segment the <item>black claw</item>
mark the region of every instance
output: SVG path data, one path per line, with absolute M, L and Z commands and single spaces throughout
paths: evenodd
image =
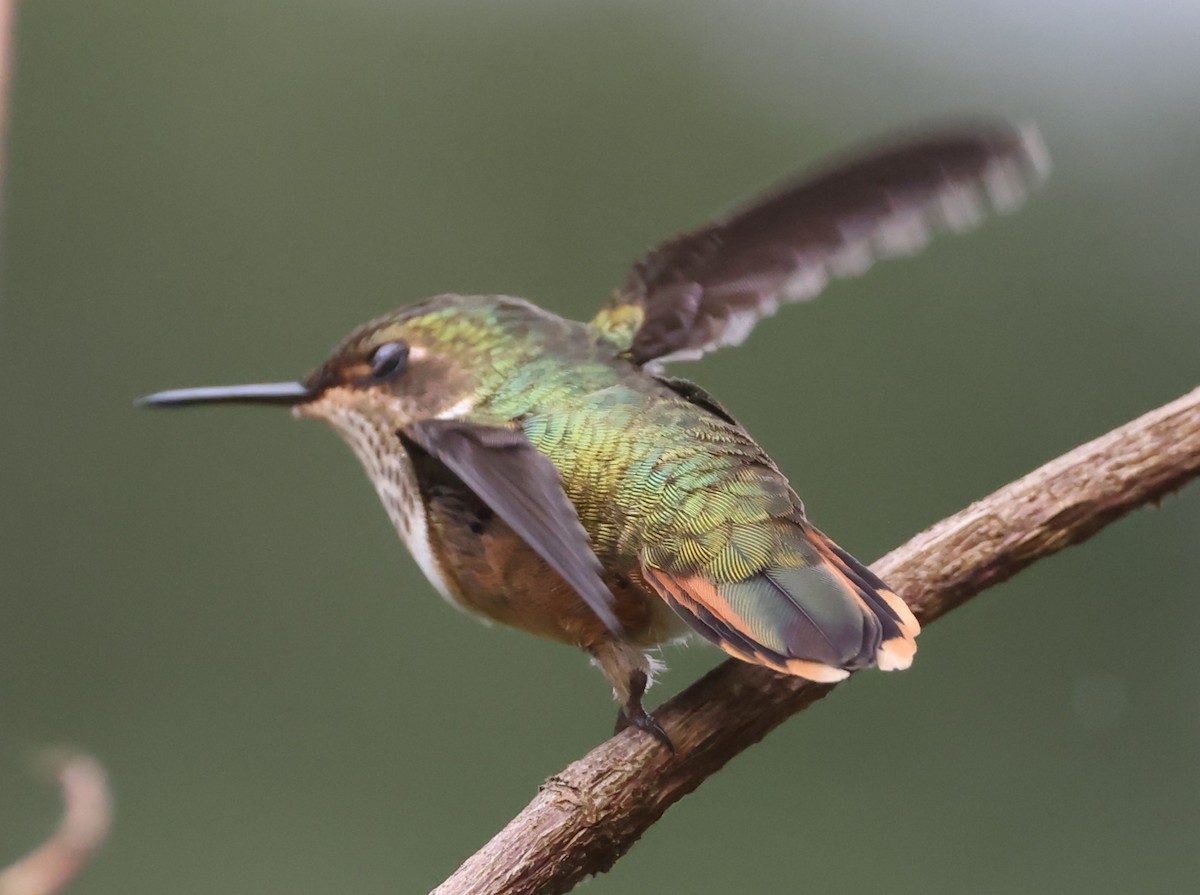
M 645 672 L 637 671 L 631 676 L 629 701 L 619 710 L 614 732 L 619 733 L 631 725 L 652 735 L 674 755 L 676 750 L 668 734 L 655 717 L 646 711 L 642 705 L 641 700 L 647 685 L 647 678 Z
M 634 719 L 633 725 L 650 734 L 667 748 L 670 753 L 675 754 L 676 750 L 668 734 L 654 716 L 643 711 L 640 716 Z

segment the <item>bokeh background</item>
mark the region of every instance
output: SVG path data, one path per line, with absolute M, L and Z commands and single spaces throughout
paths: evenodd
M 529 800 L 542 780 L 607 736 L 614 713 L 604 681 L 572 650 L 475 623 L 441 603 L 397 542 L 363 474 L 333 433 L 268 409 L 138 413 L 130 400 L 160 387 L 298 377 L 358 322 L 438 291 L 513 292 L 575 317 L 589 317 L 640 251 L 828 153 L 899 126 L 975 112 L 1039 122 L 1057 165 L 1050 185 L 1019 214 L 832 288 L 815 304 L 785 310 L 741 349 L 679 368 L 729 404 L 791 475 L 818 523 L 865 560 L 1055 455 L 1193 387 L 1199 378 L 1200 6 L 1177 2 L 921 0 L 904 4 L 722 0 L 695 2 L 399 2 L 395 0 L 37 0 L 21 8 L 12 98 L 0 350 L 0 855 L 15 856 L 42 838 L 59 814 L 55 789 L 30 775 L 28 757 L 44 744 L 77 743 L 106 762 L 119 800 L 113 839 L 75 889 L 81 893 L 419 892 L 438 883 Z M 740 758 L 668 814 L 591 892 L 1181 892 L 1200 873 L 1200 722 L 1197 667 L 1200 493 L 1195 487 L 1000 586 L 928 630 L 911 673 L 865 674 Z M 700 646 L 671 651 L 672 672 L 651 695 L 664 699 L 722 658 Z

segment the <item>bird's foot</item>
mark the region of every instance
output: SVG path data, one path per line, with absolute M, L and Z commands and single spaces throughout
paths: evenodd
M 650 734 L 661 743 L 674 755 L 676 750 L 668 734 L 655 717 L 644 709 L 641 700 L 647 685 L 647 674 L 640 670 L 633 673 L 630 680 L 630 696 L 625 705 L 619 710 L 614 733 L 619 733 L 628 727 L 633 726 Z

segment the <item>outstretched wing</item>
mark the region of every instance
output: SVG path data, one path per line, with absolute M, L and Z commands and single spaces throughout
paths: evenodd
M 612 610 L 613 597 L 601 577 L 601 566 L 591 548 L 589 538 L 562 486 L 560 475 L 552 462 L 535 448 L 520 431 L 459 421 L 430 419 L 413 423 L 399 430 L 400 437 L 440 461 L 502 519 L 570 585 L 613 633 L 620 634 L 622 629 Z
M 807 179 L 768 193 L 727 217 L 658 246 L 637 262 L 606 308 L 592 323 L 625 346 L 636 364 L 697 358 L 708 351 L 743 341 L 757 321 L 774 313 L 782 302 L 805 300 L 818 294 L 831 278 L 860 275 L 877 259 L 912 254 L 923 248 L 935 230 L 965 231 L 980 223 L 989 206 L 1001 212 L 1013 210 L 1048 171 L 1047 155 L 1035 129 L 1000 125 L 967 126 L 939 131 L 897 142 L 831 165 Z

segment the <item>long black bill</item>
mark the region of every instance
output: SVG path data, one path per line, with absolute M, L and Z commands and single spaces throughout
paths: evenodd
M 162 391 L 135 400 L 135 406 L 172 407 L 219 403 L 294 405 L 310 400 L 313 396 L 306 386 L 295 382 L 271 383 L 190 388 Z

